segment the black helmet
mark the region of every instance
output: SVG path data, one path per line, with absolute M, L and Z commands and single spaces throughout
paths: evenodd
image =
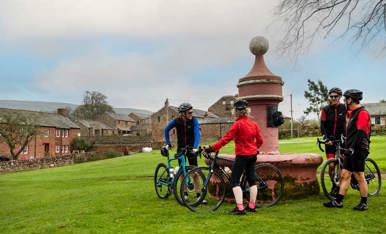
M 336 93 L 341 96 L 342 94 L 342 90 L 340 88 L 336 87 L 333 87 L 335 88 L 331 88 L 328 93 L 328 94 L 335 93 Z
M 246 100 L 240 99 L 236 101 L 235 101 L 234 105 L 233 105 L 236 110 L 242 110 L 247 108 L 248 106 L 248 102 Z
M 359 101 L 363 99 L 363 92 L 359 90 L 355 89 L 349 89 L 344 92 L 343 96 L 347 98 L 348 97 L 349 97 L 356 101 Z
M 189 103 L 182 103 L 178 108 L 178 112 L 185 112 L 193 108 L 191 104 Z

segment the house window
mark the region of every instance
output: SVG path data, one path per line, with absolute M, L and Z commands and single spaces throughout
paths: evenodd
M 56 153 L 59 153 L 61 149 L 61 147 L 62 146 L 58 145 L 56 147 Z
M 43 132 L 43 136 L 45 137 L 49 137 L 49 129 L 45 129 Z
M 381 120 L 380 116 L 375 116 L 375 124 L 378 125 L 380 124 Z
M 381 117 L 380 124 L 384 126 L 385 124 L 385 119 L 386 117 L 383 117 L 382 119 Z
M 69 130 L 67 129 L 65 129 L 64 132 L 64 137 L 66 137 L 67 138 L 69 134 Z
M 65 146 L 61 146 L 61 153 L 65 153 Z
M 60 129 L 56 129 L 56 137 L 60 137 Z
M 65 153 L 68 153 L 69 151 L 69 145 L 65 145 L 64 147 L 65 149 Z
M 23 148 L 22 153 L 23 154 L 28 154 L 28 145 L 27 145 Z

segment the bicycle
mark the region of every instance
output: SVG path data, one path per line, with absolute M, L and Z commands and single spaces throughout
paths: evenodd
M 210 165 L 207 167 L 196 167 L 188 172 L 181 181 L 181 183 L 186 183 L 186 185 L 195 177 L 199 177 L 199 184 L 190 184 L 192 187 L 186 186 L 188 188 L 188 196 L 183 198 L 185 206 L 193 212 L 199 212 L 214 211 L 218 209 L 225 200 L 230 201 L 233 199 L 233 194 L 230 182 L 231 176 L 227 167 L 222 167 L 217 163 L 221 160 L 228 160 L 218 157 L 218 151 L 213 158 L 210 154 L 202 153 L 206 159 L 210 160 Z M 258 208 L 274 206 L 280 199 L 284 191 L 284 180 L 280 171 L 280 170 L 270 163 L 261 163 L 256 165 L 257 181 L 258 190 L 257 192 L 256 207 Z M 240 185 L 243 191 L 243 197 L 249 202 L 249 186 L 244 172 L 242 173 Z M 193 192 L 198 190 L 197 188 L 193 188 L 192 186 L 199 186 L 199 191 L 201 191 L 201 196 L 197 197 Z M 182 194 L 183 190 L 180 190 L 180 194 Z
M 162 199 L 166 199 L 172 192 L 176 199 L 179 204 L 184 205 L 184 201 L 177 191 L 179 191 L 178 182 L 183 176 L 187 174 L 188 171 L 196 166 L 186 166 L 186 156 L 189 150 L 192 150 L 188 147 L 180 149 L 173 157 L 169 157 L 169 151 L 164 148 L 164 154 L 161 150 L 161 155 L 167 158 L 167 166 L 163 163 L 159 163 L 155 169 L 154 180 L 154 184 L 156 193 L 158 197 Z M 171 162 L 175 160 L 180 160 L 180 166 L 175 168 L 171 167 Z
M 340 182 L 341 176 L 341 172 L 343 165 L 344 155 L 340 153 L 343 151 L 347 151 L 348 150 L 342 147 L 341 146 L 344 141 L 342 136 L 341 139 L 336 139 L 332 141 L 336 148 L 335 157 L 327 160 L 323 165 L 320 174 L 321 185 L 323 190 L 324 195 L 331 200 L 335 199 L 335 195 L 339 192 L 338 190 Z M 379 194 L 381 187 L 381 173 L 379 168 L 375 161 L 368 157 L 365 160 L 365 168 L 364 172 L 366 181 L 368 185 L 368 196 L 375 196 Z M 353 175 L 352 175 L 350 184 L 353 189 L 359 190 L 359 186 L 357 181 Z M 326 144 L 327 140 L 322 141 L 317 137 L 317 143 L 321 151 L 324 152 L 321 146 L 322 144 Z M 330 193 L 328 188 L 329 184 L 331 186 Z M 329 167 L 333 168 L 330 172 Z M 328 179 L 325 178 L 328 177 Z

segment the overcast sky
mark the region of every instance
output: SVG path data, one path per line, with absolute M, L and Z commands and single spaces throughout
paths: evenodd
M 364 91 L 365 102 L 376 102 L 386 98 L 386 60 L 370 50 L 360 50 L 347 39 L 318 39 L 306 54 L 300 56 L 295 65 L 293 58 L 280 56 L 275 48 L 284 31 L 274 13 L 278 0 L 245 0 L 241 1 L 227 0 L 108 0 L 0 0 L 0 99 L 8 99 L 64 102 L 80 104 L 85 90 L 97 90 L 108 96 L 108 102 L 115 107 L 125 107 L 140 108 L 155 111 L 162 107 L 167 97 L 173 106 L 185 101 L 191 102 L 197 108 L 206 109 L 222 96 L 236 94 L 238 79 L 246 75 L 252 66 L 254 59 L 248 48 L 250 40 L 257 35 L 265 36 L 270 41 L 270 49 L 266 55 L 266 62 L 271 71 L 283 79 L 285 100 L 279 107 L 285 114 L 289 116 L 289 94 L 293 93 L 295 117 L 300 117 L 305 106 L 303 94 L 307 86 L 306 79 L 316 80 L 321 79 L 328 87 L 339 86 L 344 89 L 357 88 Z

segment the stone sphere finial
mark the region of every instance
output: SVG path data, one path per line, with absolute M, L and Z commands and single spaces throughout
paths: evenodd
M 252 53 L 257 56 L 265 54 L 268 50 L 269 46 L 268 40 L 265 38 L 261 36 L 255 36 L 251 41 L 249 45 L 249 48 Z

